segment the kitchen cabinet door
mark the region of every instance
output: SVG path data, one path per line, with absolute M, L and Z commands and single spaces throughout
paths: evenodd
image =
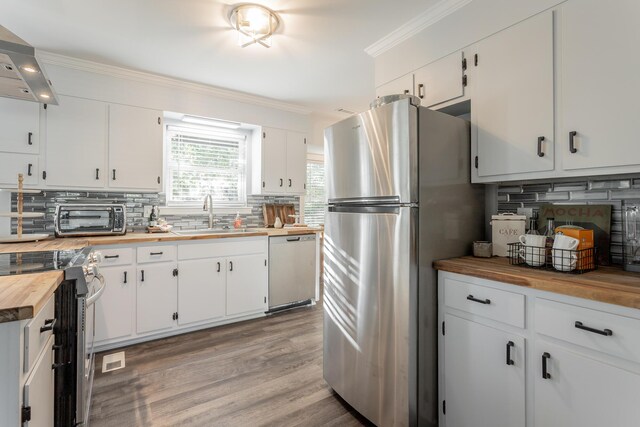
M 106 287 L 104 292 L 100 298 L 96 301 L 95 312 L 95 340 L 97 344 L 104 341 L 127 337 L 133 334 L 135 290 L 136 276 L 136 270 L 132 267 L 102 267 L 100 271 L 103 275 L 106 281 Z
M 417 70 L 415 76 L 416 95 L 421 99 L 421 106 L 428 107 L 458 98 L 464 96 L 463 75 L 463 52 L 456 52 Z
M 307 140 L 307 135 L 297 132 L 287 132 L 286 155 L 286 169 L 287 173 L 286 192 L 293 194 L 304 194 L 306 183 Z
M 152 332 L 157 332 L 173 328 L 175 324 L 174 316 L 177 311 L 177 276 L 173 273 L 177 266 L 173 263 L 149 264 L 138 268 L 137 273 L 137 332 L 141 334 Z
M 534 409 L 535 427 L 599 427 L 603 426 L 636 427 L 640 418 L 639 392 L 640 388 L 640 373 L 627 370 L 605 362 L 593 359 L 585 355 L 539 339 L 536 344 L 536 354 L 539 358 L 533 363 L 535 374 L 535 405 Z M 547 356 L 546 360 L 548 378 L 543 378 L 542 357 Z
M 0 185 L 5 185 L 9 187 L 17 187 L 18 177 L 19 172 L 23 174 L 23 183 L 30 186 L 37 185 L 39 181 L 39 156 L 31 154 L 24 154 L 6 153 L 0 152 Z
M 226 295 L 226 274 L 227 264 L 224 258 L 209 258 L 207 259 L 181 261 L 178 265 L 179 272 L 178 287 L 178 322 L 180 326 L 220 318 L 225 316 Z
M 279 193 L 284 194 L 286 191 L 285 183 L 287 162 L 286 147 L 286 131 L 279 129 L 263 128 L 262 155 L 261 163 L 262 169 L 263 193 Z
M 637 71 L 640 67 L 640 57 L 635 53 L 640 35 L 637 19 L 640 14 L 640 3 L 636 0 L 620 0 L 612 3 L 595 0 L 571 0 L 562 5 L 560 16 L 560 86 L 561 100 L 559 104 L 561 128 L 558 144 L 564 170 L 640 165 L 640 147 L 638 143 L 636 94 L 637 90 Z M 570 144 L 570 132 L 575 132 L 573 148 Z
M 162 112 L 150 109 L 114 104 L 110 104 L 109 109 L 109 171 L 108 184 L 110 188 L 121 189 L 160 191 L 163 165 L 163 143 Z
M 27 422 L 20 424 L 24 427 L 49 427 L 53 425 L 54 415 L 54 399 L 55 395 L 54 384 L 55 372 L 52 368 L 54 361 L 54 352 L 53 348 L 54 338 L 52 335 L 45 345 L 36 363 L 24 385 L 23 393 L 23 407 L 30 407 L 31 413 L 31 419 Z
M 105 162 L 105 158 L 107 143 L 107 104 L 102 102 L 65 96 L 59 96 L 60 105 L 49 105 L 46 110 L 46 161 L 45 165 L 46 177 L 44 183 L 47 187 L 60 188 L 101 188 L 105 187 L 107 173 Z
M 227 259 L 227 280 L 226 313 L 228 316 L 256 312 L 267 311 L 268 307 L 267 301 L 268 289 L 268 269 L 266 261 L 266 254 L 256 254 L 254 255 L 248 255 L 231 257 Z
M 472 132 L 478 155 L 477 174 L 480 178 L 522 173 L 549 171 L 554 170 L 554 108 L 553 13 L 549 11 L 531 18 L 484 40 L 477 45 L 478 63 L 473 69 L 471 121 L 477 132 Z
M 38 103 L 8 98 L 0 98 L 0 127 L 0 151 L 5 152 L 32 154 L 39 154 L 39 124 L 40 104 Z
M 410 73 L 405 75 L 380 86 L 376 90 L 376 97 L 383 97 L 389 95 L 403 94 L 407 94 L 414 95 L 414 73 Z
M 522 337 L 454 316 L 445 314 L 445 346 L 444 371 L 446 410 L 446 427 L 516 427 L 525 425 L 525 341 Z

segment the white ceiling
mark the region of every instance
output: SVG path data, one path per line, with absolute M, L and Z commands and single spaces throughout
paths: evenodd
M 374 94 L 374 60 L 364 52 L 365 48 L 438 2 L 433 0 L 256 0 L 280 14 L 282 22 L 271 49 L 255 45 L 243 49 L 238 46 L 236 33 L 230 28 L 227 19 L 231 6 L 238 3 L 228 0 L 1 0 L 0 5 L 1 24 L 39 49 L 83 59 L 159 74 L 230 89 L 306 106 L 318 112 L 328 112 L 340 108 L 358 111 L 365 109 Z

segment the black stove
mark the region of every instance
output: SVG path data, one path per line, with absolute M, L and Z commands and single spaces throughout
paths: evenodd
M 62 250 L 31 252 L 9 253 L 0 254 L 0 276 L 4 276 L 42 272 L 56 270 L 65 270 L 69 268 L 85 265 L 92 248 L 84 248 L 75 250 Z

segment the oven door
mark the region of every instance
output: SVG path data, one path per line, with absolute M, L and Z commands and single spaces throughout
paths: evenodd
M 88 285 L 89 291 L 86 298 L 79 298 L 79 313 L 84 312 L 82 329 L 83 333 L 78 334 L 79 341 L 78 348 L 82 353 L 78 359 L 78 373 L 79 381 L 78 394 L 77 419 L 83 421 L 86 426 L 88 422 L 95 366 L 94 344 L 95 332 L 95 303 L 100 298 L 106 287 L 106 282 L 102 275 L 98 274 Z

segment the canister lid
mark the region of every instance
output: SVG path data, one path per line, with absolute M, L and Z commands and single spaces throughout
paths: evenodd
M 526 220 L 526 215 L 519 215 L 511 213 L 501 213 L 503 214 L 492 215 L 492 220 L 513 220 L 522 221 Z

